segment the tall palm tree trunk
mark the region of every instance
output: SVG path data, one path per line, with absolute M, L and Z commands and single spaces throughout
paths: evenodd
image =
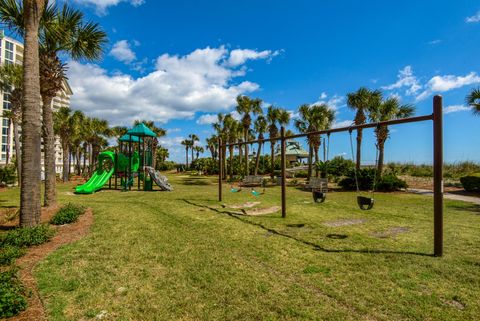
M 245 176 L 248 176 L 249 174 L 249 151 L 248 144 L 245 144 Z M 244 141 L 247 142 L 248 140 L 248 129 L 244 129 Z
M 313 170 L 313 163 L 312 165 L 313 159 L 313 149 L 312 144 L 309 144 L 309 148 L 308 163 L 308 169 L 307 182 L 310 182 L 311 176 L 312 178 Z
M 275 162 L 275 145 L 275 141 L 271 141 L 271 171 L 271 175 L 270 175 L 272 179 L 274 178 Z
M 23 109 L 22 132 L 22 169 L 20 205 L 20 226 L 33 226 L 40 223 L 41 205 L 40 195 L 41 153 L 41 121 L 39 116 L 41 113 L 40 107 L 39 56 L 38 35 L 39 23 L 46 1 L 42 0 L 23 0 L 24 10 L 24 20 L 25 34 L 24 38 L 23 85 Z
M 233 181 L 233 171 L 234 163 L 233 165 L 234 157 L 233 159 L 234 153 L 234 146 L 229 146 L 229 168 L 228 166 L 229 172 L 230 180 Z
M 44 206 L 52 206 L 56 204 L 56 181 L 55 158 L 55 138 L 53 130 L 53 115 L 51 105 L 53 97 L 46 95 L 42 96 L 43 105 L 42 109 L 43 127 L 43 135 L 44 157 L 45 181 L 44 202 Z M 65 167 L 63 171 L 65 174 Z
M 10 157 L 10 150 L 11 130 L 11 126 L 12 122 L 11 118 L 8 118 L 7 133 L 7 137 L 6 154 L 6 165 L 10 164 L 9 163 Z
M 319 173 L 317 165 L 319 161 L 319 147 L 317 144 L 315 147 L 314 145 L 315 162 L 315 177 L 319 178 Z
M 226 180 L 227 176 L 226 169 L 226 151 L 227 149 L 225 145 L 221 148 L 223 149 L 220 151 L 222 154 L 222 160 L 223 164 L 222 165 L 224 170 L 223 171 L 223 175 L 222 175 L 224 180 Z
M 70 166 L 69 161 L 70 151 L 69 144 L 67 143 L 62 142 L 62 146 L 63 152 L 62 159 L 63 165 L 62 178 L 63 182 L 68 182 L 69 178 L 69 170 Z
M 239 173 L 236 173 L 242 176 L 243 175 L 244 175 L 243 157 L 243 147 L 242 145 L 238 145 L 239 151 L 238 159 L 239 161 Z
M 189 166 L 188 153 L 188 148 L 186 148 L 186 168 L 187 170 Z
M 76 174 L 79 175 L 80 175 L 80 148 L 79 146 L 75 146 L 76 165 Z
M 260 142 L 258 145 L 258 149 L 256 157 L 255 166 L 254 175 L 257 176 L 258 172 L 260 159 L 261 151 L 263 143 Z
M 388 128 L 385 126 L 383 126 L 378 129 L 377 134 L 378 155 L 377 166 L 377 177 L 379 178 L 382 176 L 384 164 L 384 149 L 386 140 L 388 137 Z
M 357 143 L 356 150 L 356 169 L 357 171 L 360 170 L 361 164 L 361 147 L 363 135 L 363 129 L 357 129 L 357 135 L 356 139 Z

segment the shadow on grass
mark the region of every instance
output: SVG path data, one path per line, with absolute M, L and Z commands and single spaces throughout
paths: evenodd
M 459 211 L 473 212 L 475 214 L 480 215 L 480 205 L 478 204 L 469 204 L 467 205 L 448 205 L 447 208 Z
M 199 185 L 203 186 L 208 185 L 212 185 L 212 183 L 210 181 L 203 178 L 197 178 L 191 177 L 193 178 L 183 178 L 180 184 L 187 185 Z
M 205 208 L 211 210 L 220 214 L 225 214 L 242 222 L 248 224 L 261 228 L 270 233 L 287 238 L 291 239 L 297 242 L 301 243 L 310 247 L 314 250 L 320 251 L 328 253 L 353 253 L 376 254 L 399 254 L 408 255 L 425 256 L 434 257 L 433 254 L 424 253 L 408 251 L 393 251 L 387 250 L 365 249 L 335 249 L 327 248 L 313 242 L 305 240 L 299 238 L 268 227 L 260 223 L 250 221 L 246 219 L 240 214 L 211 207 L 206 205 L 200 204 L 184 199 L 182 200 L 186 203 L 198 207 Z M 346 237 L 337 237 L 337 239 L 341 239 Z

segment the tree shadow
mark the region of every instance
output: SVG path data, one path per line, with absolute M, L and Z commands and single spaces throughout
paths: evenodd
M 218 213 L 227 215 L 240 221 L 243 223 L 252 225 L 260 228 L 272 234 L 290 239 L 303 244 L 312 248 L 313 250 L 320 251 L 327 253 L 353 253 L 376 254 L 391 254 L 412 255 L 419 256 L 434 257 L 433 254 L 409 251 L 397 251 L 374 249 L 337 249 L 327 248 L 316 243 L 293 236 L 266 226 L 260 223 L 251 221 L 247 219 L 242 215 L 237 213 L 216 208 L 201 204 L 196 203 L 185 199 L 181 199 L 186 203 L 194 206 L 208 209 Z M 344 239 L 346 238 L 343 234 L 341 237 L 337 237 L 337 239 Z
M 456 211 L 472 212 L 475 214 L 480 215 L 480 204 L 470 204 L 466 205 L 447 205 L 447 208 L 449 209 L 458 210 Z
M 183 178 L 181 182 L 180 183 L 184 185 L 199 185 L 201 186 L 212 185 L 212 183 L 210 181 L 203 178 Z

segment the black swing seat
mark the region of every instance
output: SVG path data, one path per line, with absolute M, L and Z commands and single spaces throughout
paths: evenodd
M 325 201 L 327 194 L 326 192 L 319 190 L 313 190 L 312 193 L 313 198 L 315 203 L 323 203 Z
M 361 196 L 357 196 L 357 203 L 360 209 L 363 210 L 369 210 L 373 208 L 374 204 L 374 199 L 372 198 Z

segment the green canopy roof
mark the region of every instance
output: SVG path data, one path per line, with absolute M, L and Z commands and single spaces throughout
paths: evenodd
M 157 135 L 149 128 L 143 123 L 141 123 L 130 129 L 127 133 L 127 135 L 142 137 L 157 137 Z
M 307 158 L 308 156 L 308 152 L 303 149 L 299 143 L 293 140 L 289 140 L 286 142 L 286 146 L 285 150 L 286 156 L 293 155 L 297 156 L 299 158 Z M 277 151 L 277 157 L 281 153 Z
M 132 142 L 136 143 L 140 141 L 141 142 L 143 142 L 143 140 L 137 136 L 131 136 L 127 134 L 124 134 L 123 136 L 119 138 L 119 141 L 124 142 Z

